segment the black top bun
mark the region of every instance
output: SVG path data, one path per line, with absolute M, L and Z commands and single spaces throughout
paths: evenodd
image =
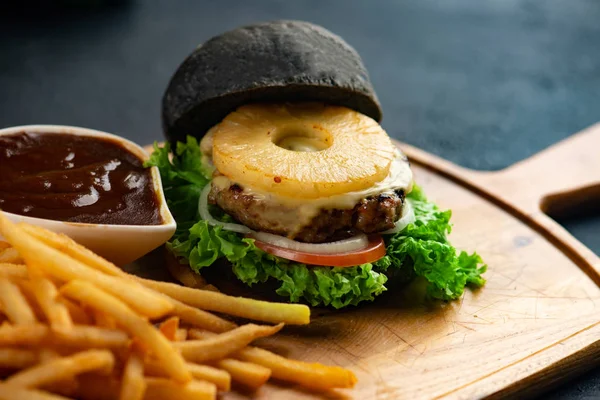
M 317 25 L 299 21 L 273 21 L 239 28 L 214 37 L 198 47 L 180 66 L 172 78 L 163 97 L 162 110 L 163 129 L 169 141 L 184 140 L 187 134 L 201 138 L 208 130 L 241 105 L 253 102 L 318 101 L 352 108 L 380 122 L 382 115 L 379 102 L 369 80 L 368 74 L 358 53 L 340 37 Z

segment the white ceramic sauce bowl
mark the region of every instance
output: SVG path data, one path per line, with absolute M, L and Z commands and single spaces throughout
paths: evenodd
M 176 227 L 176 223 L 167 206 L 163 191 L 159 172 L 156 167 L 151 167 L 151 174 L 154 190 L 159 201 L 160 213 L 163 222 L 159 225 L 113 225 L 65 222 L 24 216 L 7 212 L 3 213 L 15 222 L 23 222 L 40 226 L 52 231 L 65 234 L 81 244 L 117 265 L 123 266 L 143 256 L 166 242 L 174 234 Z M 106 138 L 119 143 L 125 148 L 141 159 L 146 160 L 149 154 L 141 147 L 130 141 L 115 135 L 95 130 L 77 127 L 53 125 L 28 125 L 0 129 L 0 136 L 25 132 L 53 134 L 65 134 L 81 136 Z

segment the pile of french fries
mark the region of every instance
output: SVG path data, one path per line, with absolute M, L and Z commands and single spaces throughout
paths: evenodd
M 356 381 L 354 373 L 341 367 L 291 360 L 261 348 L 248 346 L 256 339 L 276 334 L 286 324 L 308 324 L 310 310 L 302 305 L 282 304 L 228 296 L 215 291 L 190 288 L 171 283 L 146 280 L 129 274 L 66 237 L 33 225 L 12 223 L 0 211 L 0 233 L 7 242 L 0 242 L 0 376 L 0 400 L 55 400 L 73 398 L 85 400 L 194 399 L 214 399 L 219 392 L 230 391 L 233 384 L 252 390 L 258 389 L 270 378 L 316 390 L 353 387 Z M 277 325 L 237 324 L 210 311 Z

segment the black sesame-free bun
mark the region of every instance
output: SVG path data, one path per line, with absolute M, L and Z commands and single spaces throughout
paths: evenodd
M 379 121 L 381 120 L 381 108 L 359 54 L 340 37 L 317 25 L 299 21 L 274 21 L 239 28 L 214 37 L 198 47 L 180 66 L 172 78 L 163 97 L 162 110 L 163 129 L 169 141 L 184 140 L 187 134 L 201 138 L 214 125 L 239 106 L 253 102 L 275 102 L 316 101 L 348 107 Z

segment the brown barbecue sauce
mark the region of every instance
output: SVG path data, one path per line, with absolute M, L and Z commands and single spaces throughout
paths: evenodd
M 143 161 L 116 141 L 104 138 L 61 134 L 23 132 L 16 134 L 0 136 L 0 210 L 25 216 L 80 223 L 128 225 L 158 225 L 162 223 L 158 198 L 154 190 L 150 170 L 143 167 Z

